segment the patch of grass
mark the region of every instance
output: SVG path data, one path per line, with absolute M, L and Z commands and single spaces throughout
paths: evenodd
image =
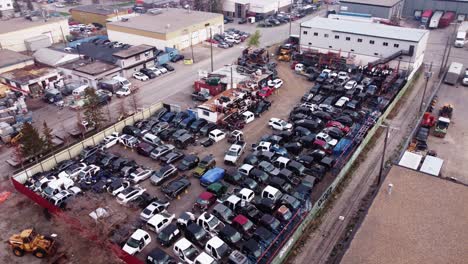
M 391 112 L 387 115 L 387 119 L 391 120 L 396 117 L 400 109 L 408 99 L 408 96 L 414 88 L 414 87 L 416 83 L 419 79 L 421 75 L 421 69 L 416 72 L 407 89 L 400 99 L 395 105 Z

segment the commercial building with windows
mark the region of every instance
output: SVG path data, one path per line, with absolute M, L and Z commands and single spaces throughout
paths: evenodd
M 16 69 L 20 69 L 34 64 L 34 58 L 11 50 L 6 49 L 2 49 L 1 51 L 0 49 L 0 74 L 6 72 L 11 71 Z
M 458 14 L 468 14 L 468 1 L 464 0 L 406 0 L 404 6 L 403 15 L 407 17 L 411 17 L 414 15 L 414 11 L 418 10 L 419 11 L 430 9 L 436 11 L 434 10 L 452 11 Z
M 344 0 L 340 0 L 340 11 L 357 13 L 370 14 L 374 17 L 385 18 L 383 19 L 401 18 L 405 2 L 405 0 Z
M 286 11 L 290 8 L 293 1 L 289 0 L 228 0 L 224 0 L 223 3 L 223 13 L 228 16 L 233 17 L 240 18 L 244 18 L 248 16 L 257 14 L 264 15 L 272 14 L 276 12 L 282 11 Z
M 202 42 L 209 38 L 211 29 L 212 34 L 221 33 L 224 31 L 224 20 L 222 14 L 186 10 L 184 9 L 169 8 L 167 9 L 154 9 L 150 10 L 145 14 L 125 20 L 107 24 L 107 32 L 110 40 L 136 45 L 144 44 L 154 46 L 160 49 L 167 47 L 179 49 L 183 49 Z
M 0 11 L 8 11 L 13 10 L 13 1 L 11 0 L 0 0 Z
M 106 25 L 108 19 L 111 19 L 115 17 L 122 16 L 128 14 L 128 9 L 110 6 L 100 5 L 86 5 L 74 7 L 69 10 L 73 20 L 83 24 L 98 23 L 104 26 Z
M 391 66 L 395 66 L 400 63 L 400 69 L 416 69 L 422 64 L 429 35 L 429 31 L 420 29 L 398 27 L 374 23 L 330 19 L 317 17 L 300 24 L 300 46 L 301 52 L 308 51 L 316 51 L 324 53 L 329 52 L 341 53 L 342 57 L 354 58 L 354 63 L 360 65 L 364 65 L 380 59 L 390 58 Z

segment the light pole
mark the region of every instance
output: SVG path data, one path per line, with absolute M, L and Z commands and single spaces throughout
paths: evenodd
M 233 87 L 233 67 L 232 69 L 233 64 L 228 64 L 224 66 L 229 67 L 230 67 L 230 89 L 234 88 Z
M 292 20 L 291 13 L 290 11 L 289 20 L 289 36 L 291 36 L 292 30 Z M 292 12 L 293 4 L 293 0 L 291 0 L 291 5 L 290 9 Z
M 423 105 L 425 97 L 428 84 L 430 77 L 431 79 L 432 73 L 432 61 L 427 72 L 426 70 L 424 74 L 426 79 L 426 80 L 420 105 L 420 112 L 424 111 L 423 110 Z
M 439 70 L 439 79 L 444 71 L 444 70 L 448 61 L 453 43 L 453 38 L 455 35 L 458 27 L 458 23 L 454 22 L 456 23 L 451 23 L 451 25 L 454 25 L 454 30 L 451 35 L 447 38 L 447 41 L 444 50 L 442 61 L 442 63 Z M 448 48 L 448 52 L 446 52 L 447 50 Z
M 382 154 L 380 167 L 378 179 L 378 185 L 380 185 L 382 181 L 384 164 L 385 160 L 385 156 L 389 134 L 389 130 L 391 129 L 398 130 L 398 128 L 391 127 L 390 125 L 385 125 L 383 124 L 379 126 L 382 127 L 386 129 L 384 142 L 384 146 Z
M 211 71 L 212 73 L 214 69 L 213 62 L 213 40 L 212 33 L 212 29 L 210 26 L 210 49 L 211 65 Z

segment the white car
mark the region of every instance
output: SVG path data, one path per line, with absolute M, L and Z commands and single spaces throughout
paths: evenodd
M 117 195 L 117 200 L 119 204 L 123 204 L 124 205 L 142 195 L 142 194 L 147 190 L 137 186 L 131 186 L 125 189 Z
M 188 240 L 186 238 L 182 238 L 174 244 L 173 249 L 174 254 L 179 257 L 179 259 L 185 263 L 192 264 L 194 264 L 196 259 L 199 254 L 200 256 L 200 251 Z
M 339 142 L 335 139 L 331 138 L 328 134 L 322 132 L 316 135 L 316 139 L 322 140 L 326 142 L 327 143 L 332 146 L 337 146 L 335 145 Z
M 254 122 L 255 117 L 253 113 L 249 111 L 246 111 L 242 113 L 242 115 L 244 118 L 245 123 L 248 124 L 252 122 L 253 120 Z
M 170 203 L 168 202 L 170 201 L 153 201 L 155 202 L 151 202 L 145 209 L 144 208 L 140 214 L 140 219 L 144 220 L 142 221 L 147 221 L 153 217 L 153 216 L 166 210 Z
M 462 85 L 463 85 L 467 86 L 468 84 L 468 69 L 466 69 L 465 72 L 464 76 L 462 80 Z
M 153 172 L 153 171 L 149 169 L 138 168 L 133 172 L 132 172 L 128 178 L 129 181 L 135 184 L 141 181 L 145 180 L 149 178 Z
M 217 142 L 223 140 L 226 136 L 226 134 L 222 131 L 218 129 L 216 129 L 212 131 L 209 134 L 209 138 L 213 140 L 215 142 Z
M 130 182 L 122 180 L 112 182 L 107 188 L 107 191 L 114 196 L 118 195 L 119 194 L 124 190 L 130 186 Z
M 159 66 L 155 67 L 163 74 L 167 73 L 168 71 L 165 67 Z
M 135 255 L 136 253 L 140 252 L 151 242 L 151 238 L 149 234 L 145 231 L 141 229 L 137 229 L 131 236 L 124 245 L 123 250 L 124 251 L 131 255 Z
M 134 78 L 141 81 L 145 81 L 149 80 L 149 77 L 146 75 L 140 72 L 135 72 L 134 74 L 133 72 L 133 76 L 132 74 L 133 78 Z
M 64 4 L 60 3 L 55 3 L 54 6 L 58 8 L 63 8 L 66 6 Z
M 118 132 L 113 132 L 113 133 L 105 137 L 102 142 L 102 147 L 103 149 L 107 149 L 115 145 L 119 142 L 119 139 L 120 137 Z
M 163 74 L 159 68 L 154 66 L 150 67 L 147 68 L 147 69 L 155 73 L 157 77 L 158 76 L 159 76 Z
M 346 90 L 350 90 L 355 88 L 357 86 L 357 82 L 355 80 L 351 80 L 347 82 L 344 87 Z
M 90 165 L 85 168 L 82 169 L 79 174 L 79 178 L 82 179 L 90 177 L 94 175 L 98 172 L 100 171 L 100 167 L 99 167 L 95 165 Z
M 288 130 L 292 129 L 292 124 L 289 123 L 281 119 L 277 118 L 271 118 L 268 124 L 272 129 L 277 130 L 283 131 L 284 130 Z
M 175 217 L 175 214 L 171 214 L 166 211 L 164 211 L 155 215 L 148 220 L 147 225 L 148 229 L 149 229 L 157 233 L 159 233 L 166 227 L 171 224 Z
M 128 87 L 123 87 L 119 89 L 116 93 L 117 97 L 122 97 L 129 96 L 131 93 L 131 89 Z
M 268 86 L 270 87 L 274 87 L 275 89 L 279 89 L 283 84 L 283 80 L 282 80 L 278 78 L 279 79 L 269 80 L 268 82 Z
M 336 107 L 340 107 L 340 108 L 344 106 L 346 103 L 350 101 L 351 100 L 347 97 L 344 96 L 340 98 L 335 104 Z
M 309 102 L 305 102 L 301 104 L 300 103 L 300 107 L 303 107 L 308 108 L 312 111 L 316 111 L 318 107 L 317 105 Z
M 339 71 L 341 72 L 338 72 L 338 77 L 340 78 L 344 77 L 348 77 L 348 73 L 343 71 Z

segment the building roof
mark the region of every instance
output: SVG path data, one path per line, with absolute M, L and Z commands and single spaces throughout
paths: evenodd
M 427 30 L 411 28 L 406 28 L 375 23 L 371 23 L 355 21 L 330 19 L 321 17 L 315 17 L 310 20 L 301 23 L 301 27 L 310 28 L 315 28 L 329 30 L 333 32 L 345 33 L 389 39 L 403 40 L 407 41 L 418 42 L 422 39 L 424 35 L 428 34 Z
M 389 173 L 366 216 L 350 245 L 341 262 L 345 264 L 352 263 L 368 264 L 419 263 L 466 263 L 468 234 L 468 212 L 466 205 L 468 198 L 468 186 L 445 180 L 398 166 L 394 166 Z M 387 190 L 389 182 L 393 184 L 392 193 L 388 194 Z
M 108 23 L 108 25 L 145 31 L 164 34 L 168 32 L 171 32 L 187 28 L 193 25 L 198 24 L 217 17 L 222 18 L 222 14 L 197 11 L 189 11 L 185 9 L 169 8 L 167 9 L 160 9 L 161 13 L 156 15 L 148 14 L 148 13 L 132 18 L 128 19 L 128 21 L 121 21 Z
M 106 5 L 82 5 L 84 6 L 80 6 L 74 7 L 69 10 L 70 12 L 75 11 L 77 11 L 89 13 L 101 15 L 109 15 L 114 14 L 117 9 L 117 12 L 122 12 L 127 11 L 127 9 L 119 7 L 112 6 Z
M 51 74 L 57 74 L 57 69 L 45 66 L 44 66 L 31 65 L 21 69 L 18 69 L 0 74 L 0 77 L 9 80 L 16 82 L 20 84 L 26 84 L 30 81 Z
M 33 58 L 29 56 L 10 50 L 6 49 L 0 49 L 0 68 L 6 67 L 33 60 Z
M 53 24 L 59 22 L 64 22 L 68 24 L 68 19 L 64 17 L 51 17 L 46 20 L 48 21 L 45 21 L 41 18 L 34 21 L 31 21 L 22 17 L 18 17 L 20 18 L 14 18 L 6 20 L 2 20 L 1 23 L 0 30 L 0 34 L 8 33 L 17 31 L 29 28 L 40 26 L 47 24 Z M 65 33 L 65 27 L 63 30 L 64 30 Z
M 372 0 L 341 0 L 340 3 L 343 4 L 350 3 L 355 4 L 359 4 L 375 6 L 388 7 L 392 7 L 398 3 L 404 1 L 402 0 L 378 0 L 380 1 Z
M 94 75 L 93 76 L 101 74 L 111 70 L 119 68 L 119 67 L 113 64 L 112 64 L 97 60 L 90 61 L 88 60 L 80 59 L 80 60 L 69 63 L 62 66 L 64 68 L 72 70 L 90 75 Z
M 127 49 L 121 50 L 112 54 L 115 56 L 121 58 L 126 58 L 140 54 L 154 49 L 156 48 L 153 46 L 146 45 L 142 44 L 143 45 L 133 46 Z
M 82 43 L 82 44 L 76 47 L 79 54 L 85 55 L 92 58 L 110 63 L 115 63 L 117 60 L 117 58 L 113 56 L 113 54 L 122 50 L 124 50 L 124 48 L 109 48 L 109 46 L 105 45 L 97 45 L 91 42 Z
M 42 48 L 38 50 L 33 54 L 33 55 L 36 61 L 49 66 L 58 66 L 79 59 L 79 55 L 48 48 Z

